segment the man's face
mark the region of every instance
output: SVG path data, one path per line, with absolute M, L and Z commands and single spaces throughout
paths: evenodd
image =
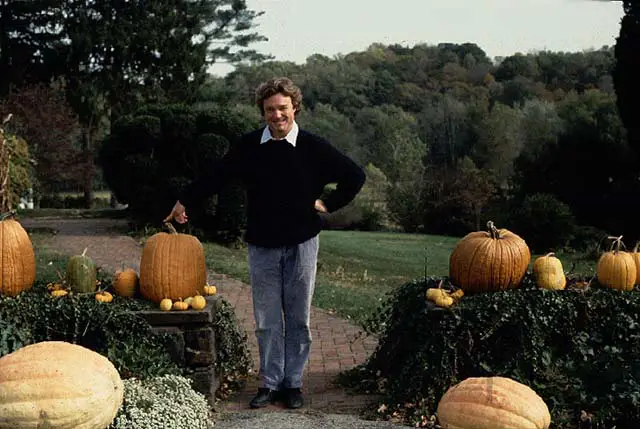
M 278 93 L 264 100 L 263 104 L 264 114 L 264 118 L 271 131 L 272 136 L 276 138 L 284 138 L 289 132 L 292 129 L 295 117 L 295 110 L 292 103 L 291 97 Z

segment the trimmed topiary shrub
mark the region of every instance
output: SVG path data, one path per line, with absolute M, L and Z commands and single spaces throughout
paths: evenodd
M 592 428 L 640 428 L 640 325 L 636 320 L 640 310 L 640 293 L 611 290 L 570 279 L 566 291 L 538 290 L 528 276 L 520 289 L 466 296 L 450 309 L 436 308 L 425 300 L 425 289 L 437 286 L 440 280 L 434 278 L 415 280 L 394 291 L 367 324 L 367 331 L 380 335 L 378 347 L 366 363 L 342 374 L 340 383 L 357 390 L 379 393 L 383 397 L 366 412 L 372 417 L 388 419 L 400 417 L 411 426 L 434 427 L 434 415 L 438 402 L 446 389 L 468 377 L 481 376 L 506 376 L 532 387 L 546 402 L 552 414 L 552 427 L 561 429 Z
M 139 224 L 161 225 L 162 220 L 170 211 L 180 191 L 191 182 L 201 176 L 209 168 L 215 168 L 215 162 L 223 157 L 234 140 L 242 134 L 256 128 L 260 124 L 245 120 L 230 107 L 218 106 L 204 111 L 181 105 L 153 105 L 144 107 L 135 113 L 121 117 L 114 123 L 111 134 L 103 143 L 99 156 L 105 181 L 119 202 L 128 205 L 128 210 Z M 244 227 L 244 192 L 236 185 L 232 185 L 198 205 L 188 208 L 190 224 L 194 229 L 189 232 L 208 238 L 229 242 L 238 239 Z

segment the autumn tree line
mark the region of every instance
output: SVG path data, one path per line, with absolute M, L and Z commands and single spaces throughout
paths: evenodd
M 403 231 L 458 235 L 483 227 L 488 219 L 520 231 L 541 247 L 565 245 L 574 240 L 626 229 L 625 212 L 632 212 L 628 199 L 639 191 L 634 156 L 618 111 L 612 73 L 616 62 L 614 47 L 575 53 L 543 52 L 492 59 L 479 47 L 472 43 L 405 46 L 372 44 L 367 50 L 333 58 L 314 55 L 301 65 L 284 62 L 273 62 L 241 67 L 223 79 L 211 79 L 201 90 L 199 102 L 251 104 L 253 87 L 269 75 L 288 75 L 302 86 L 305 107 L 299 118 L 300 125 L 325 136 L 362 165 L 378 169 L 384 178 L 375 182 L 385 190 L 383 198 L 372 213 L 383 226 L 386 221 L 399 225 Z
M 37 162 L 36 175 L 42 194 L 73 184 L 84 186 L 88 204 L 97 178 L 106 182 L 124 203 L 134 198 L 137 182 L 153 188 L 155 176 L 162 176 L 162 187 L 177 190 L 203 167 L 197 163 L 188 168 L 168 167 L 151 157 L 153 145 L 172 145 L 167 160 L 177 159 L 174 144 L 187 143 L 192 147 L 182 159 L 196 160 L 203 152 L 215 157 L 233 140 L 233 134 L 261 123 L 252 93 L 259 82 L 274 75 L 288 75 L 303 89 L 304 101 L 298 120 L 301 126 L 322 135 L 366 168 L 368 181 L 355 203 L 333 215 L 329 224 L 339 227 L 459 235 L 483 227 L 487 220 L 520 232 L 537 252 L 568 246 L 579 249 L 601 242 L 606 235 L 625 235 L 625 241 L 640 238 L 633 202 L 640 193 L 638 163 L 640 129 L 634 119 L 634 104 L 640 95 L 638 79 L 639 6 L 627 1 L 617 45 L 583 52 L 538 52 L 491 59 L 476 43 L 421 44 L 412 46 L 372 44 L 367 50 L 331 57 L 312 55 L 302 64 L 271 60 L 248 47 L 265 38 L 254 31 L 252 21 L 260 13 L 248 10 L 243 1 L 153 2 L 154 12 L 140 13 L 143 2 L 127 2 L 124 10 L 109 2 L 71 2 L 3 2 L 14 10 L 1 28 L 7 29 L 0 40 L 2 77 L 3 108 L 23 113 L 22 132 Z M 235 62 L 235 70 L 223 78 L 206 74 L 207 65 L 217 61 Z M 48 32 L 15 33 L 28 18 L 34 23 L 29 28 L 57 28 Z M 34 130 L 23 122 L 40 114 L 43 125 Z M 123 174 L 123 158 L 136 167 L 137 176 Z M 200 44 L 187 41 L 200 34 Z M 139 204 L 139 211 L 149 210 L 149 204 Z

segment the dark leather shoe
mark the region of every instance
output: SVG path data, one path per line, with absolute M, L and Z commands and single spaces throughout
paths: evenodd
M 293 409 L 301 408 L 304 404 L 304 401 L 301 390 L 300 388 L 289 388 L 284 390 L 286 407 Z
M 277 391 L 266 388 L 259 388 L 258 392 L 254 398 L 250 402 L 250 408 L 260 408 L 268 405 L 274 402 L 276 398 Z

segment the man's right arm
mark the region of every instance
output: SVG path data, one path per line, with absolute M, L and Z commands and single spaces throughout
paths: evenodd
M 238 140 L 229 150 L 222 159 L 214 163 L 196 180 L 192 182 L 180 192 L 174 205 L 169 215 L 165 219 L 165 223 L 174 219 L 179 223 L 183 223 L 187 222 L 186 207 L 209 196 L 217 193 L 230 181 L 239 175 L 242 167 L 241 158 L 242 143 Z

